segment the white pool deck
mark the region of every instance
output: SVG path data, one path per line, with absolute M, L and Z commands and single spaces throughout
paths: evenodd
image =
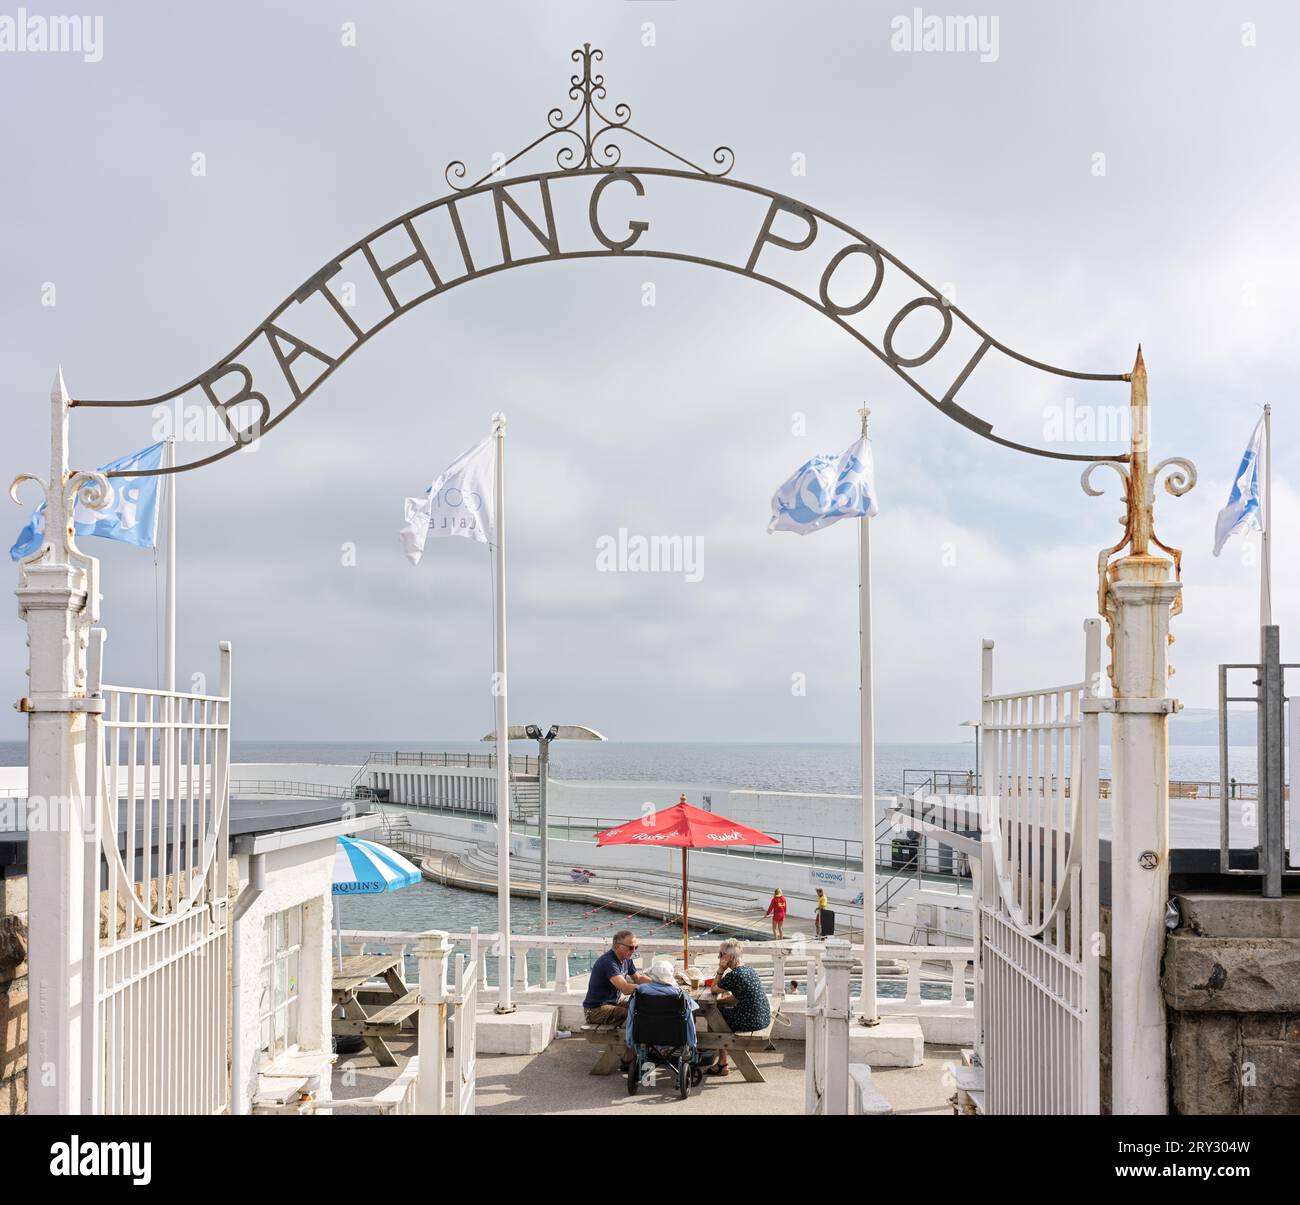
M 728 1115 L 804 1115 L 804 1043 L 777 1040 L 776 1050 L 752 1055 L 767 1082 L 749 1084 L 736 1072 L 721 1078 L 709 1077 L 682 1102 L 669 1087 L 645 1089 L 629 1097 L 623 1075 L 593 1076 L 589 1073 L 599 1051 L 580 1036 L 557 1039 L 543 1053 L 528 1055 L 479 1056 L 475 1110 L 480 1116 L 621 1114 L 638 1113 L 663 1116 Z M 873 1085 L 890 1101 L 895 1115 L 952 1116 L 951 1097 L 954 1091 L 947 1065 L 961 1063 L 960 1049 L 926 1045 L 923 1065 L 912 1068 L 885 1068 L 872 1071 Z M 379 1067 L 370 1051 L 340 1057 L 334 1073 L 335 1098 L 371 1096 L 396 1077 L 414 1047 L 414 1038 L 403 1036 L 390 1043 L 400 1066 L 392 1068 Z M 360 1110 L 347 1110 L 346 1115 L 355 1116 Z

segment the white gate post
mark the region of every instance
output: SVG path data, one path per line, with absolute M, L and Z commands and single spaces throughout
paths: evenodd
M 1167 1110 L 1167 1039 L 1164 1003 L 1160 983 L 1169 877 L 1167 716 L 1166 681 L 1170 608 L 1182 587 L 1169 579 L 1170 562 L 1162 558 L 1129 556 L 1115 564 L 1109 594 L 1114 616 L 1114 681 L 1111 885 L 1112 1049 L 1112 1113 L 1117 1114 L 1164 1114 Z
M 849 1110 L 849 1074 L 850 972 L 854 961 L 849 942 L 833 937 L 826 940 L 823 956 L 823 965 L 826 976 L 825 1008 L 826 1042 L 826 1071 L 824 1109 L 825 1115 L 846 1115 Z M 864 985 L 870 978 L 864 976 Z
M 423 1115 L 442 1115 L 446 1110 L 447 990 L 447 961 L 453 947 L 445 931 L 432 930 L 421 934 L 416 944 L 419 989 L 418 1042 L 419 1067 L 416 1088 L 416 1112 Z
M 1084 492 L 1099 495 L 1089 482 L 1095 468 L 1114 468 L 1126 485 L 1126 515 L 1122 540 L 1099 556 L 1099 608 L 1111 625 L 1113 702 L 1112 752 L 1111 947 L 1111 1109 L 1114 1114 L 1163 1114 L 1167 1112 L 1167 1038 L 1159 974 L 1165 939 L 1164 917 L 1168 891 L 1168 789 L 1167 716 L 1176 705 L 1167 697 L 1169 622 L 1182 585 L 1169 577 L 1181 554 L 1160 542 L 1153 529 L 1154 483 L 1164 474 L 1166 492 L 1178 497 L 1196 484 L 1196 467 L 1183 458 L 1168 458 L 1149 468 L 1149 420 L 1147 371 L 1139 348 L 1130 379 L 1131 449 L 1127 465 L 1114 461 L 1098 461 L 1083 471 Z M 1173 556 L 1173 562 L 1151 552 L 1151 544 Z
M 51 390 L 51 465 L 49 481 L 23 474 L 12 484 L 11 497 L 23 480 L 33 480 L 44 488 L 46 505 L 44 543 L 39 553 L 22 563 L 18 588 L 19 611 L 27 626 L 29 653 L 29 692 L 17 706 L 28 715 L 28 867 L 30 931 L 28 1029 L 28 1111 L 33 1114 L 75 1114 L 81 1109 L 83 927 L 95 921 L 85 916 L 85 853 L 82 830 L 87 732 L 86 711 L 96 703 L 85 699 L 88 631 L 98 617 L 98 562 L 77 549 L 71 533 L 72 513 L 78 485 L 87 485 L 86 502 L 102 506 L 107 490 L 98 491 L 95 478 L 76 478 L 68 470 L 68 396 L 60 371 Z

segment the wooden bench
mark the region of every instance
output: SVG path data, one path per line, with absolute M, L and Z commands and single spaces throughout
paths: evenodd
M 701 1051 L 726 1051 L 747 1082 L 766 1082 L 751 1056 L 751 1052 L 768 1050 L 771 1046 L 771 1023 L 763 1030 L 748 1034 L 710 1031 L 697 1019 L 697 1048 Z M 619 1069 L 625 1047 L 625 1025 L 584 1025 L 581 1031 L 584 1038 L 593 1044 L 605 1047 L 589 1074 L 608 1075 Z
M 348 955 L 339 960 L 332 975 L 332 1002 L 343 1014 L 332 1019 L 332 1034 L 339 1036 L 360 1035 L 381 1066 L 397 1066 L 397 1061 L 384 1038 L 396 1036 L 404 1023 L 419 1009 L 418 992 L 410 990 L 402 975 L 402 956 L 398 954 L 377 955 Z M 387 994 L 366 990 L 364 986 L 377 977 L 387 986 Z M 367 1001 L 384 1001 L 375 1013 L 367 1013 L 361 998 L 364 993 Z
M 404 1022 L 419 1011 L 419 992 L 413 990 L 381 1007 L 367 1016 L 336 1018 L 332 1024 L 333 1032 L 340 1035 L 354 1034 L 363 1036 L 394 1037 L 401 1031 Z

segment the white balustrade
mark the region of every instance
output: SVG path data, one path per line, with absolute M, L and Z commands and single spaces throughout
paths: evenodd
M 608 937 L 512 935 L 513 989 L 533 997 L 580 997 L 586 986 L 586 970 L 575 971 L 571 964 L 574 956 L 590 960 L 609 949 Z M 885 964 L 881 977 L 886 983 L 898 979 L 888 974 L 889 964 L 902 963 L 906 969 L 906 988 L 902 1000 L 881 997 L 910 1010 L 922 1005 L 970 1008 L 966 997 L 967 969 L 974 961 L 973 947 L 880 945 L 877 962 Z M 813 967 L 823 966 L 825 943 L 788 940 L 745 943 L 745 960 L 769 981 L 769 994 L 778 1000 L 786 997 L 791 977 L 806 983 Z M 358 953 L 383 951 L 406 956 L 420 935 L 404 931 L 343 930 L 339 936 L 345 949 Z M 493 991 L 499 984 L 499 974 L 489 983 L 488 958 L 499 956 L 499 934 L 447 933 L 452 946 L 468 950 L 472 937 L 476 940 L 479 992 Z M 680 964 L 681 938 L 640 938 L 639 949 L 643 964 L 663 954 Z M 530 977 L 529 956 L 549 953 L 554 964 L 554 973 L 534 982 Z M 851 975 L 861 971 L 863 945 L 844 943 L 850 959 Z M 947 988 L 946 994 L 927 1001 L 921 987 L 928 983 Z M 711 954 L 700 960 L 708 967 Z

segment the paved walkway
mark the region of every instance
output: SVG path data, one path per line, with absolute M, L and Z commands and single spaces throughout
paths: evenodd
M 623 1075 L 591 1076 L 589 1072 L 599 1052 L 581 1037 L 556 1040 L 543 1054 L 525 1056 L 479 1056 L 476 1110 L 479 1115 L 594 1114 L 711 1115 L 802 1115 L 804 1110 L 804 1043 L 777 1041 L 775 1051 L 753 1055 L 768 1082 L 748 1085 L 735 1071 L 726 1078 L 708 1078 L 682 1102 L 671 1087 L 643 1089 L 635 1096 L 628 1096 Z M 960 1049 L 927 1046 L 924 1064 L 920 1068 L 882 1069 L 873 1073 L 873 1081 L 900 1115 L 952 1115 L 948 1099 L 954 1090 L 946 1083 L 944 1064 L 960 1062 Z M 395 1077 L 399 1069 L 378 1067 L 369 1050 L 355 1056 L 340 1056 L 334 1079 L 336 1097 L 369 1096 Z M 390 1043 L 402 1064 L 414 1048 L 414 1038 L 403 1037 Z

